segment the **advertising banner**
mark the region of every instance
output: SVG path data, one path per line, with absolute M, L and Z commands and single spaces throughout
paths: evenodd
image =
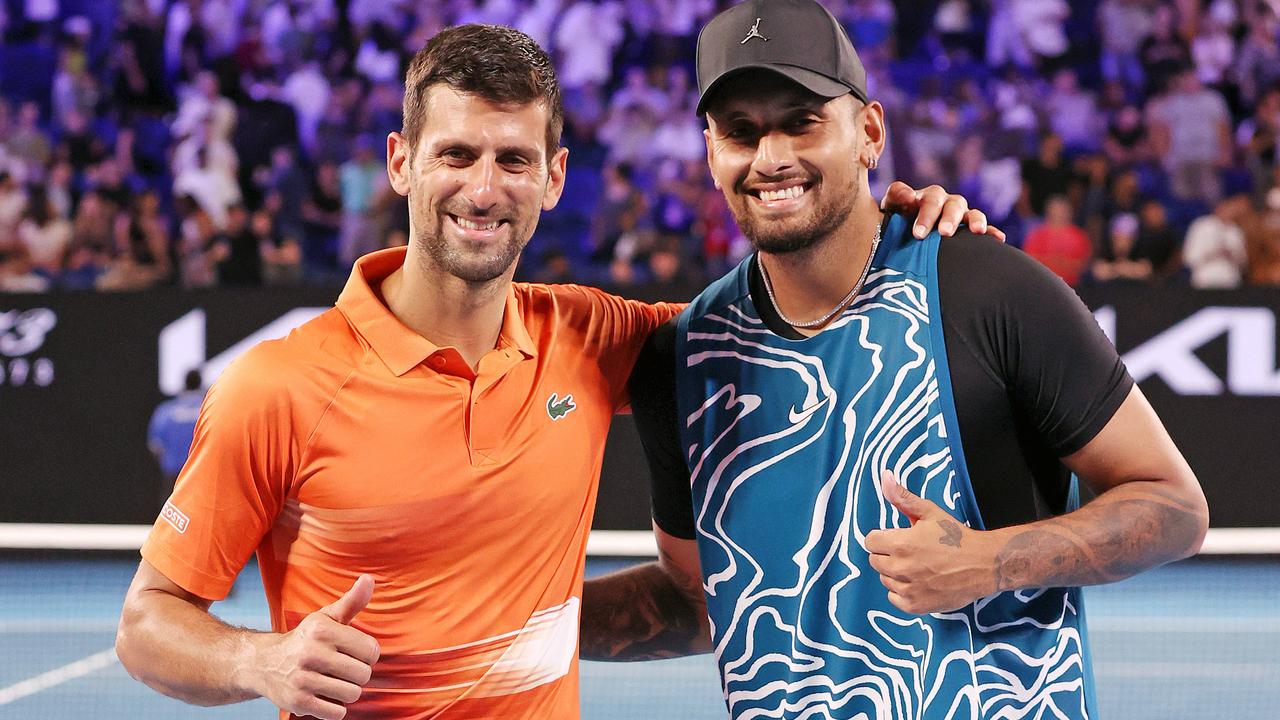
M 149 524 L 161 508 L 161 471 L 147 447 L 147 424 L 158 404 L 181 391 L 186 372 L 197 368 L 210 383 L 235 356 L 262 340 L 275 338 L 333 305 L 336 287 L 192 292 L 179 290 L 118 294 L 0 296 L 0 522 Z M 1280 290 L 1193 292 L 1179 288 L 1108 286 L 1081 292 L 1205 486 L 1215 527 L 1280 527 L 1280 374 L 1276 362 L 1276 316 L 1280 309 Z M 596 523 L 600 529 L 641 530 L 649 528 L 648 485 L 644 457 L 630 416 L 618 417 L 610 434 Z M 691 297 L 693 289 L 639 288 L 624 293 L 645 299 Z

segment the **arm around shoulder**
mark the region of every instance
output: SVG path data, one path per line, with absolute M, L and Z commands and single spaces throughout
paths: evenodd
M 669 658 L 711 651 L 710 631 L 695 540 L 679 538 L 663 531 L 655 524 L 654 529 L 659 551 L 658 560 L 587 581 L 584 585 L 580 637 L 580 656 L 586 660 L 629 661 Z

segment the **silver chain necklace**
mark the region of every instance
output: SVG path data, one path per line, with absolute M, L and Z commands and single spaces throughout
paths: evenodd
M 758 261 L 764 286 L 770 301 L 779 318 L 785 323 L 796 328 L 809 329 L 822 326 L 843 309 L 854 299 L 861 290 L 866 280 L 881 239 L 881 225 L 878 223 L 866 263 L 857 282 L 845 297 L 831 310 L 816 320 L 800 322 L 788 318 L 781 309 L 776 299 L 768 273 L 763 262 Z

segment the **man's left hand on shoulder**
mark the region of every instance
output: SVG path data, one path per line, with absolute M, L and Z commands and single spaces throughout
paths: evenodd
M 1003 242 L 1006 238 L 1004 232 L 988 224 L 985 214 L 977 209 L 970 208 L 967 199 L 960 195 L 948 193 L 944 188 L 935 184 L 918 191 L 900 181 L 895 181 L 887 188 L 881 203 L 882 209 L 909 216 L 912 212 L 916 213 L 913 231 L 915 237 L 924 238 L 935 225 L 942 237 L 952 237 L 961 225 L 967 225 L 972 232 L 991 236 Z
M 871 531 L 864 540 L 871 566 L 879 573 L 891 603 L 903 611 L 915 614 L 952 611 L 995 592 L 994 559 L 996 551 L 987 533 L 969 528 L 936 504 L 907 491 L 887 469 L 882 476 L 881 485 L 886 499 L 910 519 L 911 527 Z

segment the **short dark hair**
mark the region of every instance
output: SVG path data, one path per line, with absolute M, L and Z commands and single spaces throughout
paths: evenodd
M 492 25 L 469 24 L 445 29 L 432 38 L 413 58 L 406 73 L 402 115 L 402 132 L 410 147 L 415 147 L 423 128 L 427 113 L 426 98 L 430 87 L 443 84 L 461 93 L 470 94 L 499 105 L 544 103 L 549 112 L 546 134 L 546 151 L 548 158 L 559 149 L 564 114 L 560 88 L 551 60 L 547 54 L 532 38 L 516 29 Z

